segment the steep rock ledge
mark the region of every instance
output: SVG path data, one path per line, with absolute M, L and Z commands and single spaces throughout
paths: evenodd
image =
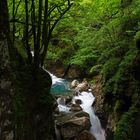
M 105 129 L 106 135 L 106 139 L 108 140 L 112 140 L 113 138 L 113 134 L 116 128 L 116 123 L 115 119 L 114 114 L 115 113 L 111 112 L 111 106 L 108 105 L 106 101 L 105 97 L 102 90 L 102 76 L 96 76 L 95 78 L 95 82 L 96 84 L 94 85 L 92 91 L 93 89 L 93 93 L 95 97 L 95 103 L 93 105 L 96 115 L 98 116 L 101 122 L 102 127 Z
M 46 67 L 46 69 L 58 77 L 64 77 L 68 79 L 75 79 L 81 77 L 79 78 L 84 78 L 85 76 L 85 72 L 82 68 L 81 70 L 78 66 L 71 65 L 73 66 L 68 65 L 70 66 L 65 66 L 65 65 L 61 63 L 63 62 L 54 62 L 48 61 L 48 63 Z

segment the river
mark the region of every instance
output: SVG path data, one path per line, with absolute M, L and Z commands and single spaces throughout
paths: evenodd
M 105 132 L 101 126 L 101 124 L 99 118 L 95 115 L 94 110 L 92 106 L 93 102 L 94 102 L 95 98 L 91 92 L 82 92 L 77 95 L 79 96 L 73 96 L 73 97 L 72 101 L 74 104 L 76 99 L 80 99 L 82 102 L 83 103 L 79 106 L 81 106 L 83 110 L 84 111 L 88 113 L 90 117 L 91 126 L 90 131 L 90 133 L 94 135 L 97 140 L 105 140 Z M 67 80 L 59 78 L 54 75 L 50 73 L 50 74 L 52 78 L 52 86 L 51 90 L 52 94 L 61 95 L 67 94 L 71 92 L 70 88 L 69 87 L 69 82 Z M 58 106 L 60 113 L 61 111 L 64 112 L 69 112 L 69 109 L 71 109 L 64 104 L 66 103 L 63 103 L 58 97 L 57 103 L 58 101 Z M 59 135 L 59 140 L 60 140 L 60 136 Z

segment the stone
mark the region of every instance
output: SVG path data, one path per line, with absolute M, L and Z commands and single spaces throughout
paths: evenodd
M 92 135 L 89 131 L 85 130 L 79 134 L 75 140 L 96 140 L 95 136 Z
M 82 105 L 82 101 L 80 99 L 76 99 L 75 102 L 75 103 L 80 105 L 81 103 Z
M 89 115 L 88 113 L 81 111 L 77 112 L 75 112 L 66 114 L 64 115 L 63 113 L 63 116 L 56 117 L 56 126 L 58 127 L 63 138 L 64 139 L 69 139 L 73 138 L 72 139 L 79 135 L 83 130 L 89 130 L 89 129 L 91 125 Z
M 72 96 L 66 96 L 65 101 L 66 105 L 69 104 L 71 104 L 72 98 Z
M 74 89 L 81 92 L 84 91 L 88 91 L 89 87 L 87 83 L 85 82 L 81 82 L 83 83 L 78 84 L 76 88 Z
M 82 116 L 89 118 L 89 114 L 83 111 L 80 111 L 73 114 L 75 115 L 73 116 L 78 117 L 84 117 Z
M 79 81 L 78 80 L 74 80 L 72 81 L 70 86 L 72 87 L 70 88 L 76 88 L 79 83 Z
M 70 111 L 75 111 L 73 112 L 79 111 L 83 110 L 82 109 L 80 105 L 78 104 L 72 104 Z
M 59 97 L 57 100 L 58 105 L 65 105 L 65 101 L 66 102 L 64 97 Z
M 89 118 L 85 117 L 81 117 L 79 118 L 74 118 L 70 120 L 69 120 L 62 125 L 60 129 L 61 134 L 64 139 L 68 139 L 76 137 L 81 131 L 85 130 L 89 130 L 90 126 L 91 126 Z

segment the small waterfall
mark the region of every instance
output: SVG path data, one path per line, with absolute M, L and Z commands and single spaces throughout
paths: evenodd
M 100 121 L 96 115 L 95 115 L 92 105 L 95 99 L 95 98 L 91 92 L 82 92 L 77 95 L 79 96 L 74 96 L 72 101 L 74 104 L 76 99 L 80 99 L 82 102 L 83 103 L 79 106 L 81 106 L 83 110 L 84 111 L 88 113 L 90 117 L 91 125 L 92 125 L 90 129 L 91 134 L 93 134 L 96 138 L 98 140 L 105 140 L 105 131 L 102 129 Z M 58 107 L 60 112 L 69 112 L 70 108 L 65 105 L 65 100 L 61 97 L 57 99 Z M 52 74 L 50 73 L 53 82 L 52 87 L 53 89 L 56 84 L 55 89 L 57 85 L 59 83 L 61 83 L 61 85 L 65 85 L 65 81 L 66 82 L 64 79 L 58 78 Z M 58 129 L 55 127 L 56 130 L 57 140 L 61 140 L 61 137 Z M 69 87 L 67 86 L 65 86 L 65 92 L 66 94 L 69 89 Z
M 59 112 L 69 112 L 70 108 L 65 105 L 65 101 L 63 97 L 62 99 L 61 97 L 57 99 L 58 106 Z
M 51 93 L 57 95 L 62 95 L 70 92 L 69 83 L 69 82 L 64 79 L 56 77 L 56 76 L 47 71 L 50 75 L 52 79 L 52 82 Z
M 59 130 L 55 124 L 55 130 L 56 140 L 61 140 L 61 135 Z
M 48 72 L 50 75 L 52 79 L 52 85 L 59 83 L 63 83 L 64 81 L 64 79 L 60 78 L 57 77 L 49 72 Z

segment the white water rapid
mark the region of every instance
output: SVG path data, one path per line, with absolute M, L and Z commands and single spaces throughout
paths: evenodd
M 57 77 L 48 71 L 47 71 L 50 75 L 52 79 L 52 85 L 56 84 L 57 83 L 63 83 L 64 81 L 64 79 L 60 78 Z
M 95 98 L 91 92 L 81 92 L 78 96 L 74 96 L 73 102 L 76 100 L 74 99 L 79 99 L 83 102 L 82 103 L 80 106 L 82 107 L 83 111 L 87 112 L 90 116 L 91 125 L 92 125 L 90 129 L 90 132 L 95 136 L 97 140 L 105 140 L 105 133 L 101 126 L 100 122 L 97 116 L 95 115 L 92 105 L 95 99 Z
M 105 131 L 102 129 L 100 121 L 96 115 L 95 115 L 92 105 L 95 99 L 95 98 L 91 92 L 82 92 L 77 95 L 79 96 L 74 96 L 72 101 L 74 104 L 76 99 L 80 99 L 82 102 L 83 103 L 79 106 L 81 106 L 83 110 L 84 111 L 88 113 L 90 117 L 91 125 L 92 125 L 90 129 L 91 134 L 93 134 L 96 138 L 96 140 L 105 140 Z M 65 105 L 65 101 L 61 98 L 59 98 L 57 99 L 58 107 L 60 112 L 69 112 L 70 108 Z M 56 86 L 60 84 L 65 86 L 65 80 L 60 78 L 58 78 L 52 74 L 50 74 L 52 78 L 52 89 L 54 85 Z M 66 86 L 66 88 L 70 88 L 67 86 Z M 70 89 L 66 89 L 68 90 Z

